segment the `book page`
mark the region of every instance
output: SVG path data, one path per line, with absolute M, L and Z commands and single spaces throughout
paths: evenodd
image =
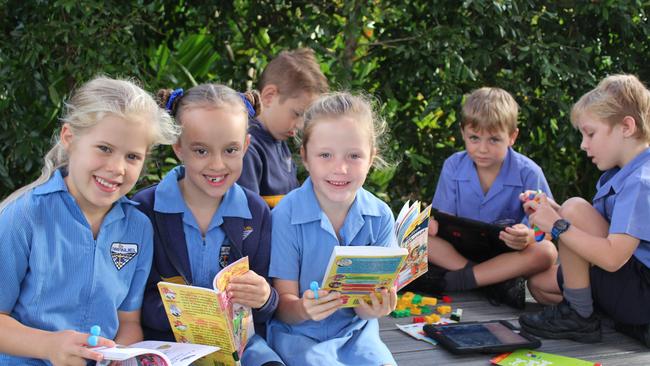
M 330 291 L 340 291 L 343 303 L 342 307 L 354 307 L 359 305 L 360 301 L 370 302 L 370 294 L 378 292 L 383 288 L 389 289 L 393 287 L 398 272 L 401 267 L 407 252 L 404 248 L 397 248 L 370 246 L 336 246 L 333 251 L 329 266 L 322 283 L 322 289 Z
M 396 281 L 396 287 L 399 290 L 428 271 L 428 252 L 427 247 L 429 218 L 431 209 L 431 204 L 411 220 L 404 232 L 405 236 L 399 244 L 402 247 L 407 249 L 408 253 L 407 257 Z
M 154 341 L 142 341 L 129 346 L 118 346 L 110 348 L 104 347 L 95 348 L 92 350 L 104 354 L 104 360 L 98 365 L 109 365 L 112 360 L 119 361 L 121 366 L 137 366 L 141 365 L 160 366 L 170 365 L 177 366 L 185 366 L 189 365 L 194 361 L 219 349 L 218 347 L 170 342 Z

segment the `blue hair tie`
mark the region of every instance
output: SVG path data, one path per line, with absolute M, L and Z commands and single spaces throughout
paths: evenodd
M 173 104 L 176 99 L 182 97 L 184 94 L 184 90 L 181 88 L 176 88 L 171 94 L 166 104 L 165 109 L 170 113 L 172 113 Z
M 244 93 L 238 93 L 240 97 L 244 103 L 247 110 L 250 118 L 254 118 L 256 114 L 254 107 L 251 104 L 246 97 Z

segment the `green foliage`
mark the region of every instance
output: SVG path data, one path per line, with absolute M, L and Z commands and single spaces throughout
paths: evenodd
M 457 122 L 463 95 L 483 85 L 498 86 L 511 92 L 520 105 L 520 133 L 515 148 L 541 164 L 558 200 L 573 195 L 591 196 L 598 172 L 579 150 L 580 136 L 569 124 L 570 106 L 604 76 L 620 72 L 633 73 L 650 83 L 650 70 L 646 66 L 650 50 L 649 1 L 582 1 L 537 2 L 533 1 L 349 0 L 294 2 L 284 0 L 236 1 L 217 5 L 163 0 L 131 2 L 130 6 L 118 1 L 60 1 L 0 2 L 1 27 L 0 58 L 0 197 L 37 177 L 42 157 L 49 147 L 65 100 L 73 87 L 99 73 L 138 78 L 152 93 L 161 88 L 189 87 L 201 82 L 221 82 L 240 90 L 254 87 L 263 67 L 279 50 L 304 46 L 314 47 L 334 89 L 363 90 L 376 96 L 392 131 L 384 154 L 399 164 L 373 173 L 368 177 L 368 187 L 397 208 L 404 199 L 431 200 L 444 158 L 463 148 Z M 168 147 L 155 151 L 141 186 L 157 180 L 177 162 Z

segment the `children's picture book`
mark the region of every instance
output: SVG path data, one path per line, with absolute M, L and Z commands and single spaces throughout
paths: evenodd
M 357 307 L 361 301 L 371 302 L 370 294 L 379 292 L 383 288 L 389 289 L 395 286 L 397 276 L 407 255 L 406 248 L 371 246 L 335 246 L 320 287 L 325 290 L 340 292 L 344 307 Z
M 420 201 L 416 201 L 411 205 L 407 200 L 397 217 L 395 227 L 395 232 L 400 247 L 407 249 L 408 254 L 396 280 L 397 289 L 399 290 L 428 271 L 428 260 L 427 245 L 429 217 L 431 210 L 431 205 L 420 211 L 421 205 Z
M 226 288 L 232 278 L 243 274 L 249 270 L 248 257 L 243 257 L 220 271 L 213 280 L 213 289 L 159 281 L 158 286 L 167 315 L 177 342 L 217 346 L 220 350 L 197 361 L 194 365 L 237 365 L 248 340 L 254 335 L 254 327 L 251 308 L 233 303 L 227 295 Z
M 490 360 L 493 365 L 508 366 L 601 366 L 601 364 L 570 357 L 563 356 L 526 349 L 520 349 L 513 352 L 501 354 Z
M 104 357 L 103 361 L 99 362 L 97 366 L 106 366 L 115 362 L 122 366 L 186 366 L 202 357 L 210 354 L 219 350 L 219 347 L 193 344 L 186 344 L 173 342 L 153 341 L 144 341 L 127 346 L 105 347 L 100 347 L 92 348 L 92 351 L 101 353 Z

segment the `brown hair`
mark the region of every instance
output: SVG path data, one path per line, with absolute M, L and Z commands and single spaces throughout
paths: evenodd
M 636 137 L 645 141 L 650 140 L 650 92 L 636 76 L 627 74 L 618 74 L 606 77 L 592 90 L 581 97 L 571 110 L 571 122 L 575 128 L 579 118 L 585 113 L 590 112 L 596 117 L 601 119 L 611 127 L 621 122 L 628 115 L 635 120 L 637 129 Z
M 259 84 L 259 91 L 265 87 L 272 84 L 276 86 L 281 97 L 281 101 L 287 98 L 294 98 L 305 92 L 310 94 L 319 95 L 325 93 L 329 90 L 327 79 L 321 71 L 313 50 L 309 48 L 301 48 L 289 51 L 282 51 L 278 56 L 271 60 L 262 73 Z
M 370 140 L 371 153 L 376 151 L 373 163 L 374 167 L 383 167 L 388 165 L 386 161 L 381 157 L 380 151 L 383 144 L 382 139 L 387 130 L 387 125 L 384 119 L 380 118 L 375 111 L 375 108 L 371 98 L 362 94 L 358 95 L 354 95 L 347 92 L 336 92 L 323 95 L 311 104 L 304 115 L 304 127 L 300 133 L 300 138 L 301 146 L 306 150 L 313 128 L 319 120 L 332 117 L 339 118 L 346 116 L 351 118 L 362 126 L 367 129 Z
M 226 86 L 219 84 L 200 84 L 188 90 L 181 95 L 174 98 L 169 109 L 170 114 L 175 117 L 180 125 L 182 113 L 185 109 L 192 107 L 200 106 L 212 108 L 220 108 L 226 105 L 241 109 L 242 113 L 247 113 L 251 118 L 259 115 L 262 107 L 260 94 L 255 90 L 248 91 L 244 93 L 238 93 Z M 173 92 L 173 89 L 162 89 L 157 92 L 158 104 L 165 109 Z M 255 113 L 250 113 L 249 106 Z
M 467 98 L 462 108 L 461 129 L 469 126 L 476 130 L 499 131 L 506 131 L 510 134 L 514 133 L 517 128 L 518 105 L 510 93 L 500 88 L 492 87 L 483 87 L 473 91 Z

